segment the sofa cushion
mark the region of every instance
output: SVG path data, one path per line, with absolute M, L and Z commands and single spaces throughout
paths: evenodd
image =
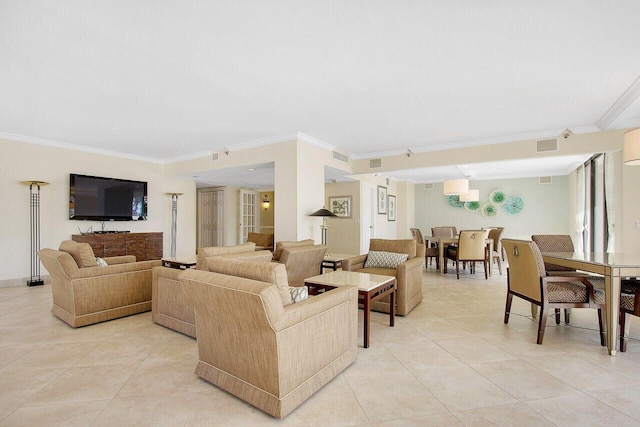
M 232 246 L 201 247 L 197 249 L 197 263 L 196 268 L 200 270 L 206 269 L 206 266 L 204 264 L 205 258 L 209 257 L 213 257 L 223 255 L 237 254 L 241 253 L 250 252 L 255 252 L 255 243 L 251 242 L 248 242 L 243 244 Z
M 91 247 L 88 243 L 79 243 L 72 240 L 65 240 L 59 245 L 59 250 L 70 254 L 76 262 L 79 268 L 96 267 L 97 265 L 96 259 L 93 251 Z
M 273 260 L 279 260 L 283 249 L 288 248 L 314 245 L 313 239 L 305 239 L 307 240 L 295 241 L 281 241 L 276 243 L 275 250 L 273 256 Z
M 256 246 L 267 247 L 271 247 L 273 244 L 274 235 L 266 233 L 259 233 L 249 232 L 248 234 L 247 241 L 255 243 Z
M 286 269 L 283 264 L 266 262 L 238 261 L 238 260 L 216 257 L 208 260 L 208 267 L 209 271 L 218 273 L 260 281 L 274 284 L 278 289 L 282 302 L 283 306 L 291 305 L 293 301 L 289 288 Z
M 292 299 L 294 303 L 300 302 L 305 300 L 308 299 L 308 290 L 307 286 L 291 286 L 289 289 Z
M 399 264 L 406 262 L 408 258 L 408 254 L 403 254 L 391 252 L 381 251 L 370 251 L 367 257 L 367 259 L 364 265 L 365 268 L 383 268 L 396 269 Z

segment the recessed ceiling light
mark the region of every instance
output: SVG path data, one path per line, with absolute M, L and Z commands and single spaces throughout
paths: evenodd
M 254 171 L 257 169 L 253 168 L 248 168 L 248 171 Z

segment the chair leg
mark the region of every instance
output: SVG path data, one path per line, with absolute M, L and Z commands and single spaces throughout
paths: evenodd
M 604 325 L 605 321 L 604 316 L 604 310 L 600 308 L 596 311 L 598 311 L 598 319 L 600 336 L 600 340 L 601 346 L 606 346 L 606 333 L 604 329 Z M 566 310 L 565 313 L 566 315 Z
M 555 320 L 557 325 L 561 324 L 560 323 L 560 310 L 561 309 L 557 308 L 554 310 L 555 314 Z
M 532 303 L 531 304 L 531 308 L 530 306 L 532 318 L 535 320 L 538 316 L 538 307 L 536 304 Z
M 494 258 L 497 260 L 498 264 L 499 274 L 502 275 L 502 262 L 500 256 L 496 257 L 498 258 Z
M 630 332 L 630 324 L 628 316 L 628 313 L 621 311 L 619 316 L 620 318 L 620 352 L 626 352 L 627 348 L 629 332 Z
M 570 323 L 570 317 L 571 309 L 569 308 L 565 308 L 564 311 L 565 323 L 568 324 Z
M 459 263 L 461 262 L 457 261 L 456 262 L 456 272 L 457 278 L 459 281 Z
M 505 314 L 504 317 L 504 323 L 507 324 L 509 319 L 510 311 L 512 303 L 513 295 L 509 291 L 506 298 Z
M 548 314 L 548 308 L 546 304 L 541 307 L 541 311 L 539 315 L 539 326 L 538 331 L 537 344 L 542 344 L 544 335 L 544 333 L 546 326 L 546 321 Z
M 483 261 L 484 267 L 485 280 L 488 280 L 488 263 L 486 259 Z

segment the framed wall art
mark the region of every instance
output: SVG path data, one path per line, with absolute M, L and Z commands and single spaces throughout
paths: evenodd
M 388 221 L 396 221 L 396 196 L 392 195 L 388 195 Z
M 378 186 L 377 189 L 378 214 L 387 214 L 387 188 L 383 186 Z
M 352 196 L 337 196 L 335 197 L 329 197 L 329 210 L 333 213 L 338 217 L 345 218 L 352 218 Z

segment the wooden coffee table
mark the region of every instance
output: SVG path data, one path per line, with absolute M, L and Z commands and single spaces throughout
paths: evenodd
M 365 273 L 346 271 L 334 271 L 328 273 L 305 279 L 305 284 L 309 289 L 309 294 L 315 295 L 340 286 L 352 285 L 358 287 L 359 303 L 363 303 L 364 315 L 364 348 L 368 348 L 370 340 L 370 304 L 388 295 L 390 296 L 390 326 L 394 327 L 395 309 L 396 277 L 392 276 L 378 275 Z

